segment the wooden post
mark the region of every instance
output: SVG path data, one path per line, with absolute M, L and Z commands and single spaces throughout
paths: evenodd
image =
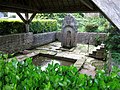
M 112 52 L 108 51 L 107 56 L 107 66 L 108 74 L 110 74 L 112 70 L 112 65 L 111 67 L 112 58 L 111 53 Z
M 26 33 L 30 32 L 29 31 L 29 25 L 32 21 L 36 14 L 37 13 L 33 13 L 31 17 L 29 19 L 29 13 L 25 13 L 25 18 L 18 12 L 16 12 L 17 14 L 21 19 L 24 23 L 25 25 Z
M 25 22 L 26 33 L 30 32 L 29 31 L 29 15 L 30 14 L 26 13 L 25 14 L 26 24 Z

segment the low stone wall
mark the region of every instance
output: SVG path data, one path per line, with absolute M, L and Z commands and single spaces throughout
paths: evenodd
M 96 37 L 100 37 L 100 41 L 105 41 L 106 37 L 106 33 L 95 33 L 91 32 L 93 33 L 88 32 L 90 33 L 86 32 L 81 33 L 83 32 L 79 32 L 77 35 L 77 43 L 87 44 L 89 41 L 89 44 L 94 45 L 95 45 L 96 41 Z M 56 40 L 61 41 L 62 37 L 60 32 L 56 33 Z
M 18 52 L 22 50 L 33 48 L 38 46 L 50 43 L 56 40 L 61 41 L 61 33 L 59 32 L 49 32 L 47 33 L 42 33 L 38 34 L 28 33 L 14 34 L 10 35 L 0 36 L 0 51 L 6 52 L 9 53 Z M 98 33 L 100 34 L 96 33 L 78 33 L 77 40 L 78 44 L 79 43 L 87 44 L 88 42 L 92 45 L 94 45 L 96 41 L 95 40 L 96 36 L 100 36 L 101 41 L 104 41 L 106 37 L 106 34 L 104 33 Z
M 33 40 L 33 33 L 22 33 L 20 34 L 16 34 L 8 35 L 0 36 L 0 51 L 2 51 L 8 53 L 18 52 L 25 49 L 29 49 L 31 47 Z
M 6 53 L 13 53 L 18 52 L 23 50 L 28 49 L 42 45 L 47 44 L 51 42 L 55 41 L 55 36 L 56 32 L 47 32 L 49 33 L 44 33 L 38 34 L 28 33 L 14 34 L 10 35 L 0 36 L 0 51 L 2 51 Z
M 47 44 L 51 42 L 55 41 L 56 32 L 49 32 L 47 33 L 34 34 L 33 37 L 33 43 L 32 47 L 34 47 L 42 45 Z

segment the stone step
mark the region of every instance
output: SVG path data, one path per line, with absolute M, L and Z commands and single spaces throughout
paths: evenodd
M 92 54 L 93 51 L 98 51 L 96 50 L 101 48 L 101 46 L 97 46 L 99 47 L 95 47 L 93 50 L 92 49 L 90 53 Z
M 99 48 L 101 49 L 96 49 L 96 51 L 104 51 L 105 48 Z
M 91 54 L 96 55 L 97 51 L 93 51 L 93 53 Z
M 105 50 L 104 45 L 100 45 L 96 47 L 92 52 L 93 53 L 89 53 L 89 56 L 95 58 L 99 59 L 103 59 L 104 57 L 104 48 Z

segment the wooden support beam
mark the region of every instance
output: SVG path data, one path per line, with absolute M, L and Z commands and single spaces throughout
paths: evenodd
M 17 14 L 21 19 L 25 24 L 26 22 L 26 21 L 23 17 L 19 12 L 16 12 Z
M 26 13 L 25 14 L 26 24 L 25 22 L 26 33 L 30 32 L 29 31 L 29 15 L 30 14 Z
M 36 15 L 38 13 L 33 13 L 29 20 L 29 23 L 31 23 L 33 19 Z
M 27 34 L 29 31 L 29 25 L 37 13 L 33 13 L 31 17 L 29 19 L 29 13 L 25 13 L 25 18 L 18 12 L 16 12 L 17 14 L 21 19 L 24 23 L 25 24 L 26 32 Z
M 85 0 L 80 0 L 82 3 L 92 10 L 93 10 L 93 6 L 91 4 L 88 0 L 87 1 Z

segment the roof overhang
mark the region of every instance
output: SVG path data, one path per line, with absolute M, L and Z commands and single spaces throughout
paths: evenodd
M 1 0 L 0 3 L 0 11 L 3 12 L 19 12 L 24 13 L 26 12 L 31 13 L 35 12 L 40 13 L 60 13 L 67 12 L 65 13 L 69 12 L 67 13 L 74 12 L 98 12 L 98 8 L 90 1 L 92 0 Z

